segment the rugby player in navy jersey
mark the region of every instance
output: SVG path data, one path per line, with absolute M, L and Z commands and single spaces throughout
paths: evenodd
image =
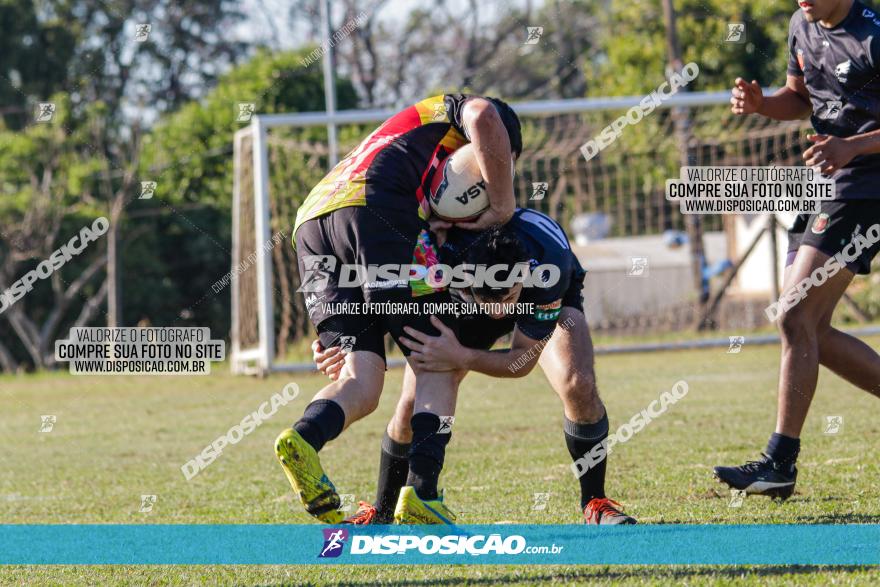
M 452 290 L 453 299 L 466 303 L 482 304 L 490 313 L 461 312 L 454 330 L 433 319 L 439 333 L 436 337 L 407 326 L 401 342 L 412 350 L 408 360 L 421 369 L 454 373 L 457 385 L 470 370 L 498 377 L 524 377 L 538 363 L 563 405 L 563 434 L 569 454 L 575 462 L 580 492 L 580 508 L 587 524 L 634 524 L 636 520 L 622 512 L 619 504 L 605 496 L 606 457 L 591 459 L 587 455 L 608 438 L 609 425 L 606 411 L 597 390 L 590 333 L 583 310 L 582 291 L 585 272 L 571 250 L 564 230 L 548 216 L 534 210 L 518 209 L 508 225 L 481 232 L 458 229 L 437 230 L 441 263 L 453 267 L 469 264 L 476 267 L 505 266 L 506 272 L 495 274 L 498 281 L 511 283 L 506 287 L 475 286 Z M 382 442 L 376 504 L 361 502 L 358 512 L 346 521 L 355 524 L 389 523 L 393 518 L 401 523 L 413 490 L 406 486 L 406 455 L 413 440 L 409 424 L 413 408 L 414 374 L 408 367 L 404 377 L 403 393 Z M 325 349 L 317 340 L 312 346 L 319 369 L 332 378 L 337 374 L 342 354 L 338 347 Z M 526 263 L 534 276 L 530 284 L 507 278 Z M 490 351 L 498 338 L 513 333 L 510 348 Z
M 864 3 L 851 0 L 801 0 L 789 26 L 789 56 L 786 86 L 771 96 L 764 96 L 758 83 L 736 79 L 731 99 L 733 113 L 743 115 L 756 113 L 779 121 L 810 117 L 815 133 L 807 138 L 813 145 L 803 153 L 805 164 L 836 180 L 835 200 L 822 202 L 819 213 L 799 216 L 789 232 L 789 249 L 783 289 L 786 293 L 821 268 L 830 278 L 809 290 L 808 295 L 782 314 L 779 320 L 782 342 L 776 427 L 761 458 L 736 467 L 715 467 L 717 478 L 736 490 L 786 499 L 794 493 L 801 434 L 816 387 L 820 363 L 855 386 L 880 397 L 880 357 L 869 345 L 830 326 L 832 314 L 855 274 L 867 274 L 880 245 L 880 139 L 880 15 Z

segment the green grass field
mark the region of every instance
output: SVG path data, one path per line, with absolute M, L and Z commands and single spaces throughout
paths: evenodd
M 0 521 L 7 523 L 311 523 L 295 502 L 271 448 L 275 435 L 297 418 L 323 380 L 317 376 L 273 376 L 264 380 L 229 376 L 220 366 L 212 377 L 74 377 L 58 373 L 0 380 Z M 613 430 L 681 378 L 689 382 L 689 394 L 627 443 L 616 448 L 609 461 L 608 493 L 645 524 L 792 523 L 880 523 L 879 425 L 877 400 L 824 371 L 803 438 L 798 493 L 784 505 L 749 497 L 740 508 L 729 508 L 729 495 L 711 477 L 712 464 L 735 464 L 758 455 L 774 425 L 777 347 L 748 347 L 739 354 L 727 354 L 726 349 L 601 357 L 596 367 Z M 472 374 L 465 381 L 442 482 L 449 502 L 462 523 L 578 523 L 577 494 L 562 436 L 560 404 L 538 371 L 524 379 L 503 381 Z M 434 565 L 426 567 L 160 566 L 118 567 L 0 567 L 1 585 L 203 585 L 346 584 L 350 585 L 521 584 L 648 584 L 863 585 L 880 583 L 880 571 L 869 568 L 723 567 L 483 567 Z M 388 372 L 385 396 L 378 412 L 354 426 L 322 452 L 324 464 L 341 493 L 354 493 L 361 499 L 373 498 L 380 437 L 395 402 L 402 371 Z M 302 388 L 299 398 L 187 483 L 179 467 L 292 380 Z M 845 424 L 839 435 L 823 435 L 825 415 L 843 415 Z M 552 494 L 546 512 L 530 511 L 535 492 Z M 142 493 L 159 496 L 151 513 L 139 513 Z M 42 414 L 58 416 L 52 432 L 39 433 Z

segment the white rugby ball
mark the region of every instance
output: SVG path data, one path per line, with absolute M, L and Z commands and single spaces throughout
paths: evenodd
M 429 201 L 434 214 L 443 220 L 452 221 L 464 221 L 473 219 L 489 208 L 489 201 L 484 180 L 483 181 L 473 146 L 469 144 L 458 149 L 443 161 L 438 168 L 432 180 L 430 187 Z

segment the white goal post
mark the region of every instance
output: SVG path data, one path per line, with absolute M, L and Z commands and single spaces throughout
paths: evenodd
M 290 361 L 279 347 L 296 328 L 306 328 L 302 312 L 286 311 L 285 305 L 294 305 L 301 296 L 295 292 L 297 268 L 291 247 L 292 215 L 296 210 L 287 200 L 305 197 L 311 186 L 297 184 L 297 171 L 275 171 L 292 161 L 320 177 L 326 170 L 329 152 L 325 141 L 299 140 L 293 132 L 318 126 L 341 127 L 379 123 L 394 114 L 395 109 L 340 111 L 331 115 L 321 112 L 255 115 L 247 126 L 237 131 L 234 136 L 231 298 L 231 365 L 233 373 L 264 374 L 275 371 L 309 371 L 313 365 Z M 640 234 L 646 224 L 661 226 L 658 218 L 636 218 L 638 202 L 624 205 L 620 203 L 628 189 L 623 183 L 621 164 L 611 173 L 595 160 L 587 165 L 578 148 L 587 140 L 598 135 L 604 124 L 575 123 L 586 120 L 612 120 L 644 100 L 644 96 L 555 100 L 511 104 L 523 120 L 548 121 L 534 139 L 524 131 L 525 151 L 520 164 L 530 165 L 528 157 L 548 163 L 565 158 L 560 174 L 573 170 L 588 179 L 561 175 L 559 193 L 549 196 L 547 205 L 559 205 L 563 198 L 578 199 L 577 211 L 605 209 L 628 216 L 623 222 L 630 234 Z M 722 108 L 729 108 L 729 92 L 679 93 L 662 103 L 659 109 L 684 108 L 696 113 L 702 108 L 713 108 L 717 119 Z M 776 142 L 799 132 L 797 124 L 774 129 L 765 124 L 735 122 L 752 137 L 773 136 Z M 617 193 L 615 198 L 605 195 L 592 196 L 602 190 Z M 526 182 L 535 178 L 527 172 L 518 181 Z M 593 190 L 596 180 L 603 184 L 601 190 Z M 272 236 L 281 233 L 285 236 L 280 242 Z M 286 185 L 277 188 L 283 174 Z M 517 186 L 525 190 L 529 184 L 522 183 Z M 287 216 L 277 217 L 281 208 Z M 283 322 L 283 332 L 279 332 L 279 321 Z M 664 131 L 671 136 L 671 126 Z

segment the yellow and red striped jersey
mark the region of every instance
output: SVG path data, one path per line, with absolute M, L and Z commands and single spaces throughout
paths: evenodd
M 426 219 L 430 213 L 427 188 L 440 163 L 453 152 L 469 142 L 461 119 L 464 102 L 471 96 L 460 94 L 445 94 L 425 99 L 392 116 L 367 137 L 329 172 L 312 190 L 298 210 L 294 230 L 307 221 L 347 206 L 405 207 L 417 206 L 420 217 Z

